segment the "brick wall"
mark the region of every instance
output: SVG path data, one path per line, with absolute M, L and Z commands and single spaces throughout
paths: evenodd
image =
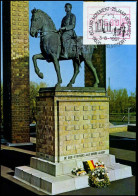
M 70 100 L 70 102 L 61 102 L 59 106 L 59 119 L 63 119 L 59 121 L 59 132 L 60 152 L 60 156 L 64 156 L 68 155 L 84 153 L 91 152 L 108 149 L 109 141 L 108 134 L 107 129 L 108 131 L 108 102 L 101 102 L 100 100 L 96 102 L 91 100 L 85 102 L 81 101 L 77 101 L 77 98 L 75 103 Z
M 107 96 L 106 98 L 105 92 L 91 92 L 89 87 L 89 92 L 85 92 L 86 89 L 67 91 L 60 91 L 48 88 L 42 91 L 37 99 L 37 128 L 36 155 L 37 157 L 52 161 L 59 161 L 68 159 L 68 156 L 73 155 L 92 152 L 107 150 L 109 149 L 109 100 Z
M 15 143 L 30 142 L 29 135 L 29 77 L 29 1 L 7 1 L 3 3 L 3 54 L 4 52 L 3 61 L 3 69 L 4 99 L 4 130 L 5 136 L 9 142 Z
M 55 155 L 55 132 L 54 115 L 54 101 L 53 97 L 47 97 L 41 98 L 43 97 L 38 97 L 37 100 L 37 130 L 36 139 L 36 152 L 37 152 L 43 155 L 46 154 L 53 156 Z

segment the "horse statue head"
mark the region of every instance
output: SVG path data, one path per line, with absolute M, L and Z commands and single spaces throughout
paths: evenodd
M 39 31 L 54 30 L 56 30 L 55 25 L 52 20 L 46 13 L 39 9 L 34 8 L 31 12 L 32 12 L 31 24 L 30 31 L 30 35 L 33 37 L 37 37 Z

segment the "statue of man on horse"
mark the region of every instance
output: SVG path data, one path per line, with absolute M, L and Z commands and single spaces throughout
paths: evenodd
M 85 61 L 84 62 L 86 65 L 94 75 L 95 79 L 94 87 L 98 87 L 99 81 L 97 73 L 92 63 L 92 57 L 95 46 L 93 45 L 83 45 L 83 37 L 81 36 L 76 36 L 76 34 L 74 30 L 76 22 L 76 18 L 74 14 L 71 13 L 72 5 L 68 3 L 65 6 L 66 15 L 63 19 L 62 21 L 60 30 L 56 30 L 55 24 L 54 23 L 50 17 L 46 13 L 39 9 L 33 9 L 32 12 L 31 24 L 30 31 L 30 35 L 33 37 L 38 37 L 38 33 L 40 33 L 40 46 L 41 52 L 42 53 L 33 55 L 32 59 L 34 64 L 34 68 L 37 75 L 42 79 L 43 79 L 43 73 L 41 73 L 37 65 L 37 59 L 44 60 L 48 62 L 53 62 L 57 75 L 57 79 L 58 81 L 56 85 L 56 86 L 60 86 L 62 82 L 62 80 L 60 70 L 60 66 L 59 61 L 64 60 L 69 60 L 71 59 L 73 61 L 74 73 L 70 81 L 67 86 L 68 87 L 72 87 L 72 86 L 75 82 L 77 75 L 78 75 L 81 62 Z
M 74 28 L 75 30 L 76 21 L 76 17 L 75 15 L 71 13 L 72 5 L 70 3 L 66 3 L 65 6 L 65 8 L 66 16 L 62 19 L 60 31 L 61 33 L 62 49 L 61 53 L 62 52 L 61 56 L 64 58 L 68 58 L 68 46 L 71 39 L 72 38 L 77 39 L 77 37 Z

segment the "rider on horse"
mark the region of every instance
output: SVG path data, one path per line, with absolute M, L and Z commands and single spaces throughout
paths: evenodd
M 71 13 L 72 5 L 70 3 L 66 3 L 65 6 L 65 8 L 66 16 L 62 19 L 60 31 L 61 33 L 62 51 L 62 53 L 61 57 L 66 58 L 68 58 L 68 53 L 67 53 L 70 41 L 71 41 L 71 38 L 77 39 L 77 37 L 74 29 L 76 24 L 76 19 L 75 15 Z
M 72 59 L 74 68 L 74 73 L 68 85 L 66 86 L 70 87 L 74 84 L 77 76 L 78 75 L 81 62 L 84 62 L 85 64 L 91 71 L 94 75 L 95 79 L 95 83 L 93 85 L 94 87 L 98 87 L 99 81 L 98 76 L 96 70 L 93 65 L 92 60 L 93 53 L 95 45 L 83 45 L 83 37 L 81 36 L 74 38 L 74 32 L 75 24 L 76 20 L 74 15 L 70 12 L 72 7 L 70 3 L 65 5 L 65 10 L 68 14 L 63 18 L 62 22 L 62 26 L 61 28 L 62 34 L 63 44 L 65 47 L 65 52 L 68 53 L 68 58 L 62 58 L 60 55 L 62 49 L 61 46 L 61 39 L 60 41 L 61 36 L 56 29 L 55 25 L 50 17 L 46 13 L 39 9 L 33 9 L 32 12 L 31 25 L 30 30 L 30 34 L 32 37 L 36 37 L 36 34 L 41 33 L 40 36 L 40 45 L 41 53 L 35 55 L 34 54 L 32 58 L 34 65 L 35 71 L 38 76 L 43 79 L 43 74 L 39 69 L 37 65 L 37 59 L 45 60 L 48 62 L 53 62 L 57 75 L 58 83 L 57 81 L 56 87 L 61 85 L 62 81 L 60 70 L 60 66 L 59 61 L 62 60 L 67 60 Z M 66 50 L 66 46 L 68 47 Z

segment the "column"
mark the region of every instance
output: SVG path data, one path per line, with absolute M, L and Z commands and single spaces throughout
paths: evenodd
M 4 134 L 6 139 L 11 143 L 25 143 L 30 141 L 29 132 L 30 132 L 29 125 L 29 66 L 29 1 L 3 1 L 3 84 L 4 96 L 3 94 L 4 100 Z

